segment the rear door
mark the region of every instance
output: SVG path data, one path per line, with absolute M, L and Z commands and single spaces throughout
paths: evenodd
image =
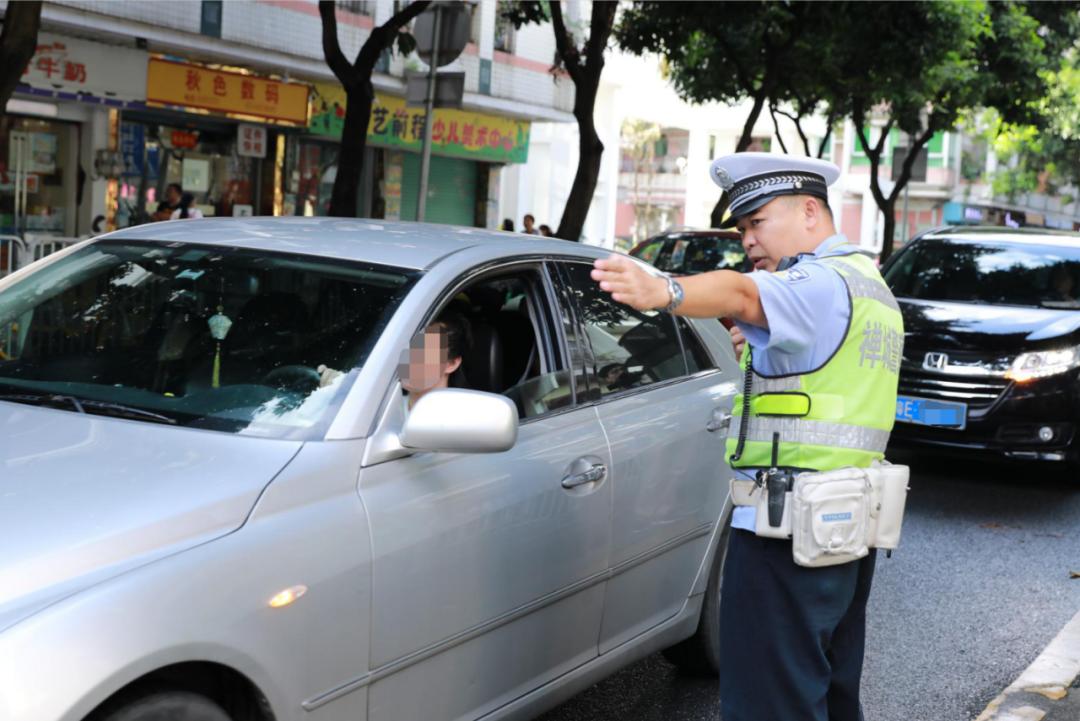
M 612 573 L 605 599 L 599 653 L 604 653 L 675 615 L 684 605 L 708 550 L 709 540 L 722 511 L 729 478 L 724 458 L 724 416 L 729 414 L 736 386 L 724 381 L 684 320 L 681 334 L 672 315 L 655 312 L 642 313 L 615 302 L 591 280 L 589 263 L 564 262 L 564 277 L 575 300 L 586 343 L 585 358 L 589 381 L 588 398 L 594 403 L 611 447 L 613 462 L 610 479 L 614 494 L 611 558 Z

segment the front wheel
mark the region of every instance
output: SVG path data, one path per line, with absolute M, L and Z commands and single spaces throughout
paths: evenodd
M 95 714 L 91 718 L 95 721 L 232 721 L 229 715 L 219 706 L 208 698 L 192 692 L 167 690 L 154 692 L 139 696 L 119 699 L 100 715 Z
M 720 672 L 720 603 L 723 569 L 730 533 L 730 525 L 726 524 L 721 536 L 711 569 L 698 628 L 693 636 L 663 651 L 663 655 L 683 673 L 695 676 L 718 677 Z

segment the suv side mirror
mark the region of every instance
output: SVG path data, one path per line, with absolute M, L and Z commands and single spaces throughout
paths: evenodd
M 426 393 L 409 412 L 399 437 L 402 446 L 415 450 L 474 453 L 502 452 L 512 448 L 516 441 L 518 426 L 518 415 L 514 403 L 504 396 L 476 391 L 456 389 L 442 389 Z

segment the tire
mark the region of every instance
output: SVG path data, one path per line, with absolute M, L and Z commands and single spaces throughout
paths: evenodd
M 662 652 L 666 659 L 675 665 L 682 674 L 715 678 L 719 677 L 721 666 L 720 639 L 720 601 L 723 571 L 731 525 L 725 523 L 708 581 L 698 627 L 694 635 Z
M 229 715 L 218 705 L 204 696 L 186 691 L 163 690 L 126 698 L 119 698 L 100 716 L 96 714 L 91 717 L 96 721 L 165 721 L 232 721 Z

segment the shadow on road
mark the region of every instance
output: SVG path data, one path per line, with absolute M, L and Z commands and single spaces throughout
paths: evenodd
M 680 676 L 674 667 L 657 654 L 627 668 L 584 692 L 535 721 L 720 721 L 718 681 L 714 679 L 691 678 Z

